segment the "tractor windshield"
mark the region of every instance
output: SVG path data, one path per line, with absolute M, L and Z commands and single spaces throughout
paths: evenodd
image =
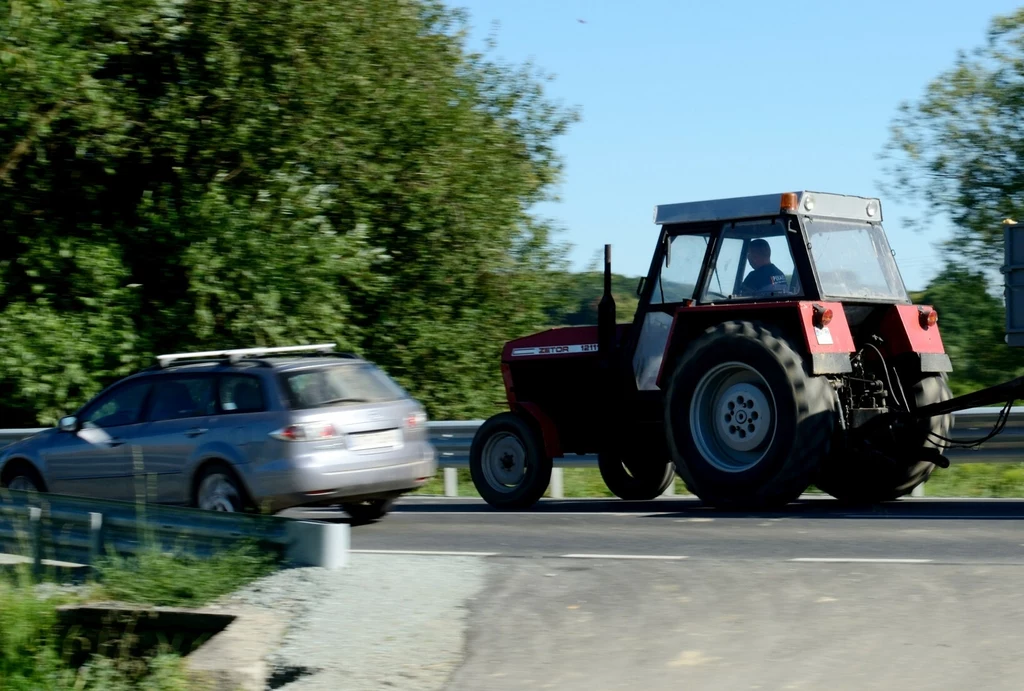
M 823 298 L 908 301 L 908 297 L 884 232 L 878 224 L 817 218 L 808 218 L 805 223 Z

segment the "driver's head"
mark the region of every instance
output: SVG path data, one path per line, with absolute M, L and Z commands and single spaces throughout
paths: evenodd
M 763 239 L 755 239 L 751 241 L 748 250 L 748 260 L 753 270 L 770 263 L 771 257 L 771 250 L 767 241 Z

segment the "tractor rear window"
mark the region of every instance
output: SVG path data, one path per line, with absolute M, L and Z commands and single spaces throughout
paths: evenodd
M 404 397 L 404 391 L 383 372 L 370 364 L 347 364 L 285 373 L 283 376 L 289 401 L 293 409 L 304 409 L 348 404 L 375 403 L 398 400 Z
M 907 301 L 908 297 L 883 230 L 878 226 L 867 223 L 848 222 L 813 218 L 807 220 L 806 225 L 812 254 L 824 298 Z

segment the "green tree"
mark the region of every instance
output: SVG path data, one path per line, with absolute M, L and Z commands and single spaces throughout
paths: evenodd
M 956 231 L 945 247 L 952 256 L 995 269 L 1002 261 L 1002 231 L 999 223 L 1005 218 L 1019 216 L 1024 208 L 1024 168 L 1020 165 L 1024 150 L 1024 66 L 1024 8 L 1013 13 L 993 19 L 986 44 L 969 54 L 961 52 L 954 65 L 931 82 L 920 100 L 903 104 L 892 126 L 892 135 L 886 152 L 893 193 L 924 201 L 929 212 L 946 214 L 954 221 Z
M 940 316 L 939 324 L 945 348 L 953 363 L 954 370 L 950 378 L 951 387 L 957 395 L 1005 381 L 1024 373 L 1024 353 L 1005 344 L 1005 309 L 1001 300 L 991 294 L 984 272 L 949 262 L 922 294 L 913 296 L 916 303 L 933 305 Z
M 578 116 L 545 95 L 545 77 L 531 67 L 503 65 L 465 48 L 466 17 L 435 0 L 133 0 L 0 0 L 0 216 L 0 427 L 52 419 L 155 353 L 193 348 L 288 344 L 328 340 L 377 360 L 425 402 L 434 417 L 486 415 L 501 397 L 498 358 L 503 341 L 544 325 L 547 314 L 560 309 L 564 250 L 530 208 L 547 197 L 562 168 L 553 144 Z

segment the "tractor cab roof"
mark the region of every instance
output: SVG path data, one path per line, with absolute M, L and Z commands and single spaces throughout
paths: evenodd
M 869 222 L 881 222 L 883 218 L 880 199 L 855 196 L 805 191 L 660 205 L 655 207 L 654 221 L 657 225 L 667 225 L 717 222 L 774 216 L 782 213 Z

